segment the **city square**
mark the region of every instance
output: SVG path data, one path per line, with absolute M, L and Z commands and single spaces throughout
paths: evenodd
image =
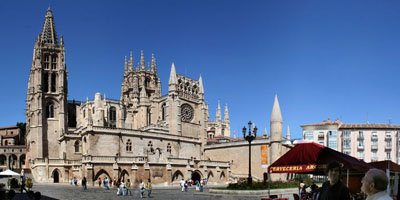
M 399 2 L 367 3 L 362 1 L 348 2 L 283 2 L 254 0 L 247 2 L 222 0 L 215 2 L 199 1 L 161 0 L 118 2 L 105 1 L 91 2 L 35 2 L 20 0 L 22 2 L 0 2 L 0 22 L 6 31 L 0 33 L 2 64 L 0 78 L 1 91 L 0 107 L 0 197 L 11 196 L 16 191 L 15 199 L 27 199 L 27 195 L 17 193 L 20 187 L 40 193 L 43 199 L 112 199 L 135 198 L 118 195 L 127 188 L 152 192 L 153 199 L 276 199 L 280 200 L 317 199 L 397 199 L 400 193 L 400 121 L 396 75 L 400 73 L 398 51 L 400 14 L 395 10 L 400 7 Z

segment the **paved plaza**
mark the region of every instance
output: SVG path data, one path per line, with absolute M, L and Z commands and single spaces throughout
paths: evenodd
M 74 186 L 63 184 L 41 184 L 35 183 L 32 191 L 39 191 L 42 195 L 42 199 L 61 199 L 65 200 L 72 199 L 105 199 L 109 200 L 114 199 L 140 199 L 138 191 L 132 196 L 116 196 L 117 189 L 113 188 L 109 190 L 105 190 L 104 188 L 89 186 L 87 190 L 83 190 L 81 186 Z M 157 188 L 153 189 L 152 194 L 152 199 L 161 199 L 165 200 L 169 199 L 173 200 L 190 199 L 195 199 L 204 200 L 208 199 L 241 200 L 260 200 L 262 196 L 244 196 L 234 195 L 212 194 L 208 192 L 210 188 L 205 188 L 204 192 L 200 192 L 196 191 L 194 187 L 189 188 L 188 192 L 181 192 L 179 187 L 168 187 L 166 188 Z M 21 195 L 18 191 L 15 199 L 25 199 L 28 197 L 25 195 Z M 147 195 L 147 192 L 144 194 Z M 147 197 L 143 199 L 147 199 Z

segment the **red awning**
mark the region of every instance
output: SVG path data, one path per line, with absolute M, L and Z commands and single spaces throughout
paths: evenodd
M 364 172 L 373 167 L 363 161 L 362 161 L 355 158 L 321 145 L 314 143 L 300 143 L 294 147 L 268 167 L 268 173 L 305 173 L 322 174 L 328 163 L 335 160 L 342 164 L 344 169 L 348 169 L 352 171 L 359 171 Z
M 375 168 L 382 169 L 380 170 L 386 171 L 386 169 L 390 169 L 390 172 L 400 172 L 400 165 L 397 164 L 389 160 L 385 160 L 385 161 L 372 162 L 368 163 L 373 166 Z

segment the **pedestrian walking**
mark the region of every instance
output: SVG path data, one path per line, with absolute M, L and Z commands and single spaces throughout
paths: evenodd
M 85 191 L 87 189 L 86 185 L 87 181 L 86 182 L 86 177 L 83 177 L 82 182 L 82 186 Z
M 145 184 L 142 180 L 141 178 L 140 183 L 141 181 L 140 186 L 140 198 L 142 199 L 144 195 L 145 189 Z
M 115 185 L 116 185 L 117 189 L 117 196 L 119 196 L 121 194 L 120 181 L 118 180 Z
M 200 183 L 200 192 L 203 192 L 204 182 L 201 178 Z
M 186 193 L 188 190 L 188 181 L 185 181 L 184 185 L 185 191 Z
M 184 189 L 185 182 L 183 178 L 182 179 L 180 182 L 181 190 L 183 193 Z
M 105 177 L 104 181 L 104 185 L 106 190 L 109 190 L 109 181 L 107 177 Z
M 128 192 L 130 196 L 132 196 L 131 185 L 130 179 L 128 179 L 126 185 L 126 191 L 125 195 L 128 195 Z
M 124 180 L 122 180 L 121 184 L 122 196 L 125 196 L 126 192 L 126 184 Z
M 102 181 L 100 177 L 99 178 L 98 180 L 99 188 L 101 188 Z
M 75 176 L 74 179 L 74 185 L 77 186 L 77 180 Z
M 26 181 L 24 176 L 21 176 L 21 195 L 23 192 L 24 189 L 26 192 L 25 185 Z
M 151 179 L 148 179 L 148 182 L 146 186 L 147 191 L 148 195 L 148 198 L 151 198 L 152 186 Z

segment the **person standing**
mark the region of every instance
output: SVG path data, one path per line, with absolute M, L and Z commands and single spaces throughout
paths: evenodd
M 340 179 L 341 177 L 341 164 L 336 161 L 332 161 L 334 162 L 329 163 L 327 167 L 326 172 L 328 176 L 329 181 L 328 181 L 323 184 L 319 198 L 319 200 L 350 200 L 350 196 L 348 188 L 344 185 Z
M 26 181 L 24 176 L 21 176 L 21 195 L 23 192 L 24 189 L 26 192 L 25 185 Z
M 77 186 L 77 180 L 75 176 L 74 179 L 74 185 Z
M 126 188 L 126 195 L 128 195 L 128 192 L 130 196 L 132 196 L 131 185 L 130 179 L 127 179 Z
M 183 178 L 182 179 L 180 182 L 181 190 L 183 193 L 184 189 L 185 182 Z
M 140 183 L 140 198 L 142 199 L 144 195 L 145 191 L 145 184 L 142 180 L 141 178 Z
M 366 200 L 392 200 L 392 199 L 386 192 L 387 187 L 388 183 L 388 179 L 386 174 L 384 171 L 377 169 L 373 168 L 375 169 L 371 169 L 366 173 L 361 182 L 362 182 L 361 191 L 368 195 Z
M 106 190 L 109 190 L 109 184 L 108 186 L 109 182 L 109 181 L 107 177 L 105 177 L 104 181 L 104 185 Z
M 85 191 L 87 189 L 86 184 L 87 180 L 86 182 L 86 177 L 83 177 L 82 182 L 82 186 Z
M 185 191 L 186 193 L 188 190 L 188 181 L 185 181 L 184 185 Z
M 99 188 L 101 188 L 102 181 L 100 177 L 99 178 L 98 180 Z
M 148 179 L 148 182 L 146 186 L 147 191 L 148 195 L 148 198 L 151 198 L 152 186 L 151 179 Z
M 200 181 L 200 192 L 203 192 L 204 182 L 202 178 Z

